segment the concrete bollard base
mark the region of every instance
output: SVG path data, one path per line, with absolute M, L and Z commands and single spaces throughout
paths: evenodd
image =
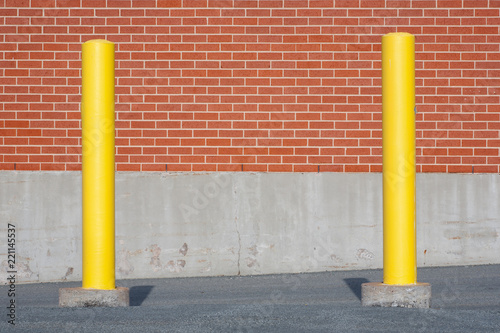
M 417 283 L 413 285 L 390 285 L 382 283 L 364 283 L 361 287 L 361 296 L 362 306 L 394 307 L 415 308 L 430 308 L 431 292 L 431 285 L 428 283 Z
M 129 306 L 129 288 L 117 287 L 116 289 L 110 290 L 89 289 L 79 288 L 63 288 L 59 289 L 59 306 L 62 307 L 125 307 Z

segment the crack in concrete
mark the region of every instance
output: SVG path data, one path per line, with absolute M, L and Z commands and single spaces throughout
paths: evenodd
M 238 229 L 237 216 L 235 219 L 236 230 L 238 237 L 238 246 L 239 244 L 238 251 L 238 262 L 237 260 L 238 274 L 237 273 L 238 277 L 241 273 L 240 269 L 241 251 L 241 238 L 240 233 Z
M 234 214 L 234 219 L 236 232 L 238 236 L 238 255 L 237 262 L 238 272 L 237 274 L 239 277 L 241 273 L 240 269 L 241 253 L 241 248 L 242 246 L 241 241 L 241 237 L 240 232 L 238 226 L 238 207 L 236 197 L 236 184 L 234 184 L 233 187 L 233 204 L 235 205 Z

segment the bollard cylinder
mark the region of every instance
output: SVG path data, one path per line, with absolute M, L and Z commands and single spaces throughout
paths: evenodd
M 108 290 L 115 289 L 115 150 L 114 99 L 115 80 L 114 69 L 114 44 L 105 40 L 91 40 L 82 45 L 82 101 L 81 106 L 82 128 L 82 269 L 82 287 L 88 289 L 97 289 Z
M 416 153 L 415 124 L 415 40 L 413 35 L 406 33 L 390 33 L 382 37 L 382 87 L 383 165 L 383 264 L 384 268 L 383 279 L 384 284 L 395 285 L 415 284 L 417 280 L 416 273 L 416 199 L 415 186 L 416 170 L 415 157 Z

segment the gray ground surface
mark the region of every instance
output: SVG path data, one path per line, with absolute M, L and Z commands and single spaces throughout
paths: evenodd
M 128 280 L 118 281 L 117 285 L 130 288 L 131 306 L 127 308 L 58 308 L 58 289 L 62 287 L 78 287 L 80 283 L 52 283 L 17 285 L 16 327 L 7 324 L 7 286 L 0 286 L 2 320 L 0 324 L 0 332 L 148 332 L 500 332 L 500 265 L 435 268 L 423 268 L 418 270 L 418 281 L 432 283 L 432 309 L 372 308 L 360 307 L 360 283 L 382 281 L 382 270 L 329 272 L 308 274 L 236 277 Z

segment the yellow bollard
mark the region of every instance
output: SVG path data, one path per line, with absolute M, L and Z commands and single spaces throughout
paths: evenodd
M 59 307 L 118 307 L 130 305 L 129 288 L 115 287 L 115 141 L 114 90 L 114 44 L 104 40 L 91 40 L 82 45 L 82 101 L 81 106 L 82 128 L 82 226 L 83 236 L 82 256 L 83 266 L 82 288 L 59 288 Z
M 416 172 L 415 157 L 416 153 L 415 124 L 415 54 L 415 39 L 413 35 L 406 33 L 390 33 L 382 37 L 382 95 L 383 113 L 382 117 L 383 127 L 383 263 L 384 270 L 383 279 L 384 284 L 397 285 L 416 284 L 416 203 L 415 182 Z
M 81 107 L 82 125 L 82 187 L 83 237 L 82 253 L 83 267 L 82 288 L 87 289 L 111 290 L 115 288 L 115 229 L 114 225 L 115 213 L 115 165 L 114 86 L 115 82 L 114 67 L 114 44 L 105 40 L 91 40 L 82 45 L 82 103 Z
M 361 301 L 363 306 L 401 307 L 410 308 L 429 308 L 431 299 L 431 285 L 427 283 L 416 283 L 416 194 L 415 190 L 416 170 L 415 157 L 416 153 L 415 130 L 415 69 L 414 60 L 415 40 L 413 35 L 406 33 L 390 33 L 382 37 L 382 95 L 383 113 L 382 117 L 383 127 L 383 261 L 383 283 L 369 282 L 361 285 Z

